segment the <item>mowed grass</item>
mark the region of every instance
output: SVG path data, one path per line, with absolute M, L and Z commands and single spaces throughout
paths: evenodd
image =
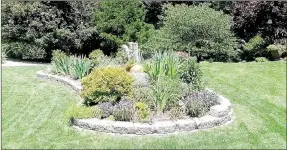
M 157 149 L 161 148 L 165 149 L 170 148 L 217 148 L 221 149 L 230 148 L 253 148 L 257 149 L 267 148 L 286 149 L 286 66 L 285 62 L 268 62 L 266 63 L 223 63 L 201 64 L 207 83 L 208 87 L 230 99 L 234 107 L 235 117 L 235 121 L 226 126 L 208 130 L 189 133 L 172 134 L 167 136 L 118 136 L 101 133 L 86 133 L 78 131 L 68 125 L 64 115 L 66 108 L 70 105 L 79 101 L 79 96 L 66 87 L 55 82 L 40 80 L 35 75 L 36 71 L 43 69 L 43 67 L 2 67 L 2 148 L 20 148 L 57 149 L 61 148 L 70 149 L 76 149 L 117 148 L 153 148 Z

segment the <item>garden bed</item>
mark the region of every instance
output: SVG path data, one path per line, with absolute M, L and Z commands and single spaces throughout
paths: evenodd
M 199 129 L 205 129 L 214 127 L 222 125 L 232 120 L 233 116 L 233 110 L 230 101 L 226 98 L 222 96 L 217 94 L 219 98 L 219 104 L 211 107 L 208 113 L 201 117 L 195 117 L 184 119 L 171 120 L 163 121 L 157 121 L 150 123 L 140 123 L 120 121 L 115 121 L 95 118 L 83 119 L 72 119 L 71 122 L 73 125 L 85 129 L 108 133 L 129 134 L 136 134 L 140 135 L 153 134 L 164 134 L 177 132 L 192 131 Z M 81 92 L 82 88 L 80 81 L 57 75 L 50 74 L 43 71 L 38 71 L 37 76 L 41 78 L 56 81 L 60 83 L 68 86 L 77 92 Z M 207 91 L 212 92 L 211 89 Z

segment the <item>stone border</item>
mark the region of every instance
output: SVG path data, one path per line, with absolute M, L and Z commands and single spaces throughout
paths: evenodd
M 99 119 L 95 118 L 85 119 L 78 119 L 70 120 L 72 124 L 80 128 L 102 132 L 110 133 L 125 134 L 145 135 L 156 134 L 164 134 L 180 132 L 188 131 L 192 131 L 211 128 L 225 124 L 232 120 L 233 117 L 234 119 L 232 106 L 229 100 L 221 95 L 217 94 L 219 96 L 219 100 L 220 104 L 211 107 L 209 112 L 205 116 L 186 119 L 182 119 L 171 121 L 160 121 L 149 124 L 147 123 L 135 123 L 131 122 L 115 121 Z M 81 91 L 82 87 L 80 82 L 57 75 L 48 74 L 42 71 L 38 71 L 37 76 L 41 78 L 57 81 L 68 86 L 77 92 Z M 207 89 L 208 91 L 212 92 L 211 90 Z
M 82 90 L 82 86 L 79 80 L 73 80 L 66 77 L 61 76 L 57 75 L 49 74 L 41 70 L 41 71 L 36 72 L 37 77 L 44 79 L 46 79 L 59 82 L 60 83 L 66 85 L 78 93 Z

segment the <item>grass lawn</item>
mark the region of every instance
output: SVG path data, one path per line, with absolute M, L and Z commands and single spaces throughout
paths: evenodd
M 64 115 L 65 109 L 70 105 L 79 101 L 79 96 L 64 86 L 54 82 L 41 80 L 36 77 L 35 72 L 44 68 L 42 67 L 2 67 L 2 148 L 39 148 L 43 149 L 62 148 L 70 149 L 91 148 L 217 148 L 221 149 L 226 148 L 286 148 L 286 66 L 285 62 L 267 62 L 265 63 L 223 63 L 201 64 L 205 76 L 207 80 L 208 87 L 230 99 L 234 107 L 236 117 L 235 121 L 227 126 L 209 130 L 190 133 L 175 134 L 166 136 L 118 136 L 101 133 L 83 133 L 78 131 L 67 125 Z

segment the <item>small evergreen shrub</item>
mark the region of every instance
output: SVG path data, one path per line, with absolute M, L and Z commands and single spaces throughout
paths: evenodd
M 133 119 L 135 111 L 135 107 L 134 102 L 130 101 L 132 100 L 125 99 L 123 100 L 120 101 L 120 102 L 116 104 L 113 111 L 113 115 L 116 121 L 131 121 Z
M 108 101 L 113 103 L 114 102 L 121 97 L 121 96 L 130 94 L 132 90 L 132 82 L 134 81 L 133 77 L 122 68 L 116 67 L 105 67 L 103 68 L 95 68 L 89 75 L 84 77 L 81 81 L 83 88 L 82 93 L 81 91 L 81 96 L 85 98 L 86 101 L 95 102 L 95 103 L 102 102 L 106 102 Z
M 128 58 L 125 52 L 123 51 L 125 50 L 119 49 L 118 50 L 115 55 L 115 59 L 117 59 L 117 60 L 120 64 L 124 64 L 128 62 Z
M 186 114 L 192 117 L 197 117 L 202 116 L 207 112 L 209 111 L 210 107 L 215 105 L 219 104 L 219 99 L 217 95 L 215 93 L 204 90 L 202 91 L 196 91 L 185 96 L 184 96 L 183 100 L 182 100 L 185 106 L 185 110 Z
M 105 118 L 111 115 L 112 115 L 113 111 L 113 107 L 115 107 L 109 102 L 104 102 L 97 105 L 101 110 L 102 112 L 102 117 Z
M 73 76 L 78 79 L 82 79 L 85 76 L 89 74 L 92 67 L 92 61 L 88 59 L 83 56 L 78 57 L 72 56 L 71 55 L 70 60 L 69 73 Z
M 94 66 L 97 66 L 100 62 L 102 58 L 103 60 L 104 54 L 102 51 L 103 50 L 98 49 L 93 51 L 89 54 L 89 59 L 91 59 L 93 63 Z
M 273 59 L 277 59 L 281 57 L 287 56 L 286 54 L 287 52 L 287 46 L 279 44 L 272 44 L 271 46 L 270 44 L 267 48 L 268 52 L 270 52 L 273 58 Z
M 73 105 L 67 109 L 66 113 L 66 117 L 68 117 L 70 119 L 78 119 L 91 118 L 95 116 L 94 111 L 92 107 L 80 106 L 73 104 L 75 105 Z
M 264 48 L 265 42 L 263 38 L 259 35 L 257 35 L 255 36 L 248 41 L 248 42 L 244 44 L 243 49 L 242 57 L 246 60 L 254 60 L 256 56 L 257 57 L 258 57 L 266 55 L 266 50 Z
M 141 121 L 148 121 L 148 118 L 150 114 L 150 110 L 147 104 L 146 104 L 142 102 L 136 102 L 136 115 L 138 120 Z
M 258 57 L 254 60 L 257 62 L 267 62 L 269 60 L 264 57 Z
M 52 71 L 56 73 L 58 73 L 63 75 L 67 75 L 71 72 L 69 70 L 70 64 L 70 58 L 63 52 L 59 50 L 54 50 L 52 54 L 53 55 L 51 65 L 52 63 Z

